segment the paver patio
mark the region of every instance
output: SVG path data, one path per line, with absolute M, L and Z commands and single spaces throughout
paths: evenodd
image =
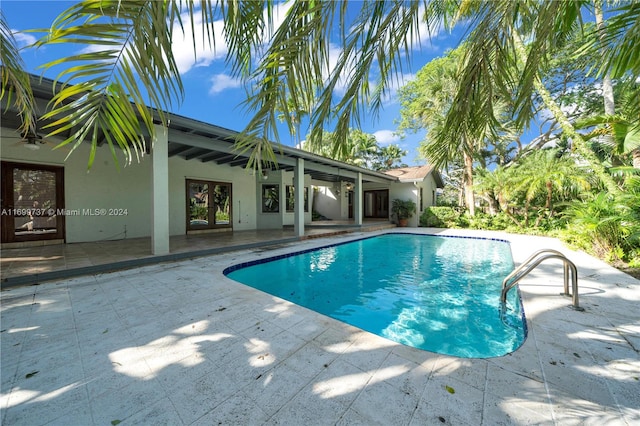
M 568 250 L 553 239 L 497 233 L 425 229 L 406 230 L 412 232 L 489 236 L 510 239 L 516 265 L 538 248 L 559 248 L 579 267 L 580 301 L 586 312 L 569 310 L 570 299 L 557 294 L 563 289 L 560 263 L 545 263 L 520 283 L 529 333 L 524 345 L 511 355 L 488 359 L 462 359 L 405 347 L 228 279 L 221 273 L 225 267 L 241 262 L 362 237 L 355 233 L 282 245 L 272 250 L 247 250 L 9 289 L 1 293 L 1 420 L 3 425 L 109 425 L 114 424 L 189 425 L 234 424 L 299 425 L 442 425 L 549 424 L 640 425 L 640 282 L 588 255 Z

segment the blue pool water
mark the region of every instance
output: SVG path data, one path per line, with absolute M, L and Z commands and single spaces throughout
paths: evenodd
M 526 332 L 523 313 L 517 292 L 510 292 L 509 309 L 504 315 L 500 314 L 500 295 L 502 280 L 514 269 L 509 244 L 504 241 L 475 238 L 464 238 L 392 233 L 313 250 L 231 267 L 224 272 L 229 278 L 402 344 L 439 353 L 469 358 L 484 358 L 505 355 L 517 349 L 524 340 Z

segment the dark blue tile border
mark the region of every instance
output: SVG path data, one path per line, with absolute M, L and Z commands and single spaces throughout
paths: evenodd
M 510 244 L 509 240 L 502 239 L 481 237 L 459 236 L 420 233 L 412 232 L 388 232 L 382 234 L 374 235 L 326 245 L 314 248 L 307 249 L 285 254 L 263 258 L 230 266 L 223 270 L 223 274 L 227 275 L 232 272 L 243 268 L 278 260 L 319 250 L 327 248 L 378 237 L 388 235 L 404 235 L 427 236 L 446 238 L 453 238 L 470 239 L 494 241 Z

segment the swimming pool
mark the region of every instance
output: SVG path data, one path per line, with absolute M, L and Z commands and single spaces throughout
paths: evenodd
M 508 302 L 511 309 L 501 316 L 500 297 L 502 280 L 512 271 L 513 265 L 509 242 L 498 240 L 400 233 L 390 233 L 354 241 L 233 266 L 223 271 L 229 278 L 399 343 L 434 352 L 468 358 L 485 358 L 504 355 L 514 351 L 523 343 L 526 335 L 524 315 L 517 292 L 511 292 Z

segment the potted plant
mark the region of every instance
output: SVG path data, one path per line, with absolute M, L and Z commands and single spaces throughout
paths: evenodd
M 394 199 L 392 203 L 392 212 L 396 217 L 398 221 L 398 226 L 406 227 L 408 223 L 408 219 L 412 217 L 416 210 L 416 204 L 411 200 L 406 200 Z

